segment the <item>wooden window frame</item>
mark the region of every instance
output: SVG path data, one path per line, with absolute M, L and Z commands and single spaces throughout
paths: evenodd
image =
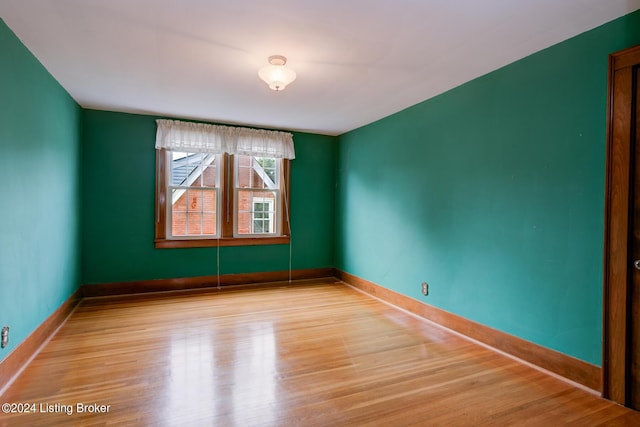
M 290 161 L 282 158 L 281 187 L 280 214 L 278 218 L 281 222 L 281 233 L 277 236 L 234 236 L 234 223 L 235 219 L 234 210 L 234 183 L 235 169 L 233 156 L 226 153 L 220 156 L 221 160 L 220 192 L 221 198 L 219 217 L 220 218 L 219 237 L 209 238 L 167 238 L 166 226 L 167 218 L 167 176 L 168 170 L 166 150 L 157 148 L 156 153 L 155 223 L 155 235 L 154 244 L 156 248 L 180 248 L 265 245 L 290 244 L 290 238 L 290 198 L 289 194 L 290 182 Z

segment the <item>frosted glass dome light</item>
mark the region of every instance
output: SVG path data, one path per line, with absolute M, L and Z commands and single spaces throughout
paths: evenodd
M 277 91 L 282 91 L 285 87 L 296 79 L 296 73 L 285 65 L 287 60 L 286 57 L 279 55 L 273 55 L 268 58 L 269 64 L 271 64 L 261 68 L 258 73 L 259 77 L 268 84 L 270 89 Z

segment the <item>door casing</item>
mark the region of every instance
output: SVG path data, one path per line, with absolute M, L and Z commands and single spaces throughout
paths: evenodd
M 631 385 L 630 356 L 632 345 L 632 308 L 631 304 L 632 286 L 630 271 L 632 261 L 629 235 L 632 231 L 633 185 L 632 179 L 635 167 L 635 148 L 637 136 L 634 131 L 637 99 L 636 98 L 637 71 L 640 66 L 640 45 L 609 55 L 609 87 L 607 121 L 607 146 L 605 204 L 605 222 L 603 280 L 603 370 L 602 393 L 604 397 L 624 405 L 631 406 L 630 397 Z

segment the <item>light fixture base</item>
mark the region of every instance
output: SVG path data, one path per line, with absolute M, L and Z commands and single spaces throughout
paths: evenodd
M 268 58 L 268 62 L 272 65 L 280 66 L 284 66 L 287 62 L 287 58 L 281 55 L 273 55 Z

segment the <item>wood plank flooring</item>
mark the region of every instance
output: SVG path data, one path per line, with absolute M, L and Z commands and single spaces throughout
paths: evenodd
M 0 403 L 34 404 L 36 413 L 0 413 L 0 426 L 91 426 L 114 425 L 135 426 L 455 426 L 504 425 L 559 426 L 640 425 L 640 413 L 626 409 L 407 314 L 332 280 L 318 280 L 304 283 L 246 290 L 84 299 L 66 323 L 0 399 Z

